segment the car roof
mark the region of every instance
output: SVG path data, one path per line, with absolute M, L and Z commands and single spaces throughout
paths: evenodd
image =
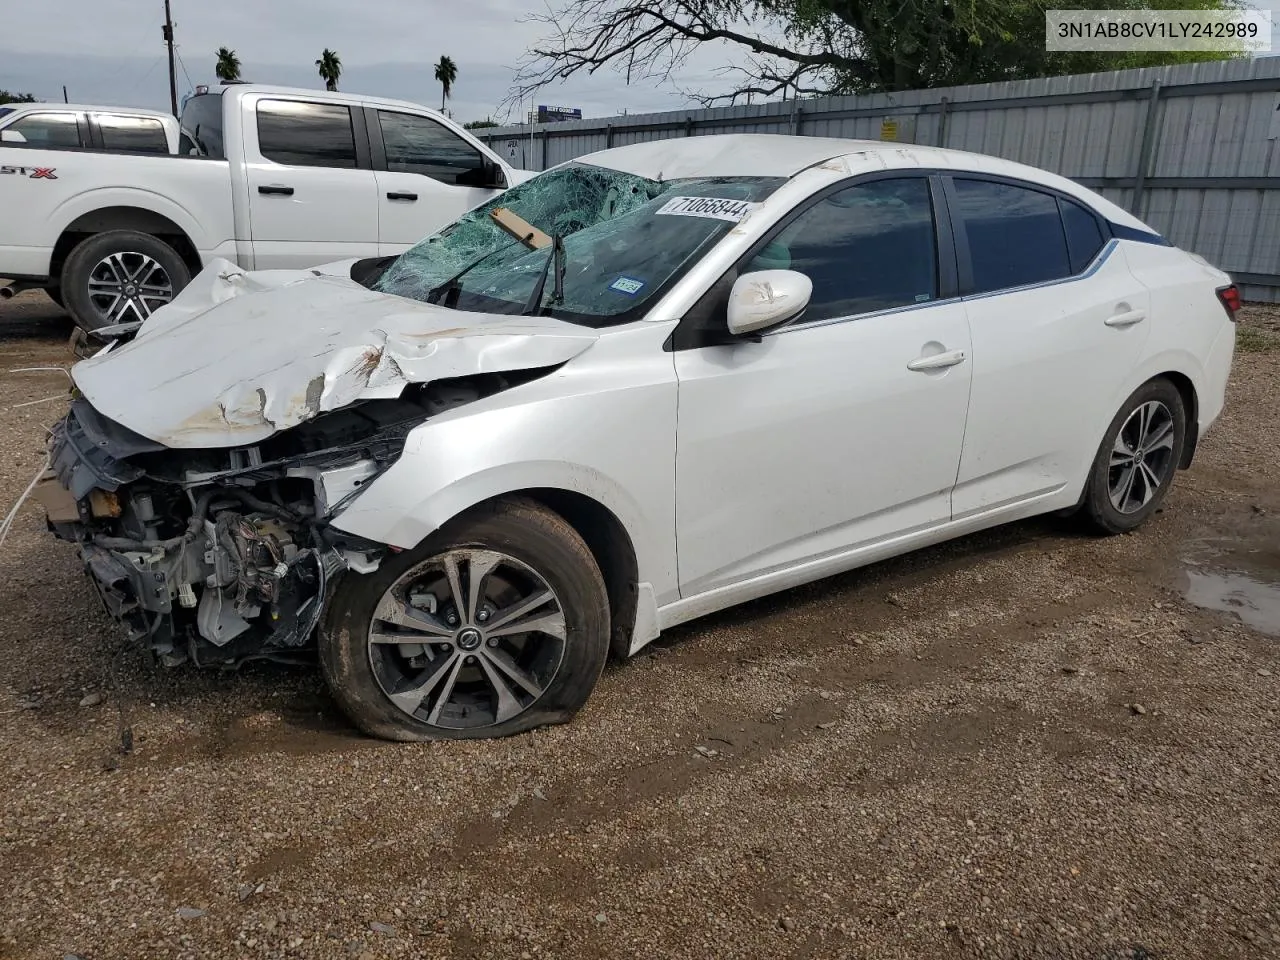
M 1114 222 L 1146 230 L 1151 229 L 1118 206 L 1073 181 L 1048 171 L 992 156 L 931 146 L 879 141 L 764 134 L 729 134 L 681 137 L 622 146 L 582 156 L 577 160 L 655 180 L 712 177 L 771 177 L 790 178 L 813 167 L 822 166 L 849 176 L 885 170 L 946 169 L 1005 176 L 1049 187 L 1082 200 Z
M 93 105 L 50 101 L 52 102 L 18 103 L 10 103 L 3 105 L 15 112 L 83 112 L 106 113 L 118 115 L 151 117 L 162 119 L 175 120 L 169 112 L 145 108 L 105 105 Z

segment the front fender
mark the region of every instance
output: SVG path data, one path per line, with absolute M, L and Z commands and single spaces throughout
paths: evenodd
M 616 483 L 590 467 L 556 461 L 505 463 L 462 478 L 415 500 L 403 501 L 381 487 L 385 478 L 379 479 L 333 522 L 334 526 L 354 535 L 406 549 L 412 548 L 451 519 L 485 501 L 526 490 L 543 488 L 570 491 L 586 496 L 606 507 L 620 520 L 635 544 L 643 528 L 642 515 L 638 504 Z

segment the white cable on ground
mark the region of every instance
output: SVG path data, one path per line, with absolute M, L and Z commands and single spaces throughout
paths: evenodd
M 49 460 L 47 457 L 26 488 L 0 524 L 0 547 L 3 545 L 15 521 L 21 507 L 28 498 L 45 473 L 49 466 Z

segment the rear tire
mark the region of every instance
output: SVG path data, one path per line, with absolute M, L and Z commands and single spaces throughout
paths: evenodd
M 1181 394 L 1168 380 L 1155 379 L 1138 388 L 1124 403 L 1107 429 L 1091 469 L 1083 505 L 1083 515 L 1095 529 L 1105 534 L 1119 534 L 1135 529 L 1154 513 L 1167 494 L 1182 458 L 1186 435 L 1186 413 Z
M 61 292 L 61 288 L 55 285 L 51 285 L 43 288 L 49 298 L 59 307 L 65 309 L 65 304 Z
M 530 500 L 511 498 L 483 506 L 448 523 L 413 550 L 387 556 L 373 575 L 346 574 L 337 586 L 326 611 L 318 637 L 320 665 L 333 695 L 356 726 L 371 736 L 400 741 L 500 737 L 571 719 L 586 701 L 601 674 L 609 648 L 610 616 L 605 585 L 588 547 L 565 519 Z
M 179 254 L 166 242 L 152 235 L 130 230 L 115 230 L 94 235 L 77 245 L 68 256 L 63 266 L 60 285 L 64 305 L 78 325 L 87 331 L 122 323 L 144 320 L 156 309 L 171 301 L 190 280 L 190 272 Z

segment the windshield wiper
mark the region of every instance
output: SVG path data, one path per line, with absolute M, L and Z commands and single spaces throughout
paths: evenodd
M 491 258 L 498 253 L 508 249 L 521 241 L 515 240 L 491 250 L 475 259 L 452 277 L 428 291 L 425 299 L 427 303 L 436 304 L 445 299 L 443 305 L 450 308 L 455 307 L 461 288 L 461 280 L 465 275 Z
M 548 274 L 554 269 L 553 287 L 551 304 L 563 303 L 563 285 L 566 266 L 565 250 L 561 236 L 557 234 L 552 237 L 552 250 L 521 314 L 527 316 L 540 312 Z

